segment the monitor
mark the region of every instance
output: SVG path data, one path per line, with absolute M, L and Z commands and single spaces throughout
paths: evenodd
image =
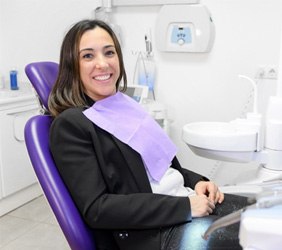
M 127 91 L 126 89 L 125 94 L 129 96 L 139 103 L 141 104 L 143 100 L 144 99 L 148 97 L 148 86 L 138 85 L 128 85 L 127 87 Z

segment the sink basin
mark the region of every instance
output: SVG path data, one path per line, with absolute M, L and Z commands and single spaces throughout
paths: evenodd
M 196 123 L 191 123 L 184 126 L 183 131 L 183 138 L 186 143 L 191 145 L 208 149 L 216 150 L 229 151 L 252 151 L 256 150 L 257 136 L 257 131 L 244 126 L 232 123 L 216 122 L 198 122 Z
M 258 135 L 258 131 L 254 127 L 244 124 L 237 123 L 231 122 L 197 122 L 188 124 L 183 127 L 183 132 L 182 137 L 184 141 L 190 148 L 194 153 L 200 156 L 207 158 L 218 160 L 241 162 L 248 162 L 252 160 L 253 154 L 257 149 Z

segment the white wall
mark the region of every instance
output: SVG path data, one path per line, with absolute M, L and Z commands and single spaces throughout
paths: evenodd
M 46 1 L 44 0 L 0 0 L 0 30 L 1 34 L 0 49 L 0 74 L 5 76 L 7 82 L 9 79 L 9 71 L 12 67 L 16 67 L 19 72 L 19 80 L 28 81 L 24 74 L 24 66 L 30 62 L 40 60 L 49 60 L 58 61 L 60 46 L 64 33 L 73 23 L 83 18 L 91 18 L 91 12 L 95 7 L 95 1 L 91 0 L 59 0 L 61 1 L 51 0 Z
M 153 36 L 153 45 L 158 72 L 156 86 L 156 97 L 167 106 L 169 115 L 172 120 L 171 127 L 171 137 L 179 148 L 178 157 L 183 165 L 196 171 L 207 175 L 224 184 L 233 181 L 234 177 L 247 167 L 252 168 L 251 164 L 242 164 L 220 163 L 198 157 L 192 154 L 181 138 L 182 127 L 187 123 L 197 121 L 228 121 L 239 117 L 252 108 L 252 90 L 249 84 L 242 80 L 238 80 L 237 74 L 243 74 L 253 78 L 259 65 L 277 65 L 279 60 L 280 33 L 282 21 L 282 2 L 278 0 L 202 0 L 201 3 L 206 5 L 212 14 L 216 29 L 216 36 L 214 46 L 211 52 L 202 54 L 176 53 L 160 53 L 156 50 Z M 60 44 L 64 33 L 70 25 L 80 19 L 92 17 L 92 11 L 97 5 L 97 1 L 83 0 L 51 0 L 47 1 L 39 0 L 0 0 L 0 75 L 8 76 L 9 69 L 14 66 L 18 67 L 20 80 L 25 83 L 27 80 L 24 74 L 24 66 L 31 61 L 49 60 L 58 61 Z M 144 36 L 150 29 L 154 35 L 154 26 L 159 7 L 118 7 L 113 14 L 113 20 L 121 26 L 124 55 L 129 81 L 133 81 L 133 74 L 136 58 L 135 51 L 145 50 Z M 276 83 L 272 81 L 260 81 L 260 88 L 272 93 Z M 221 171 L 217 170 L 217 165 L 222 166 Z M 260 104 L 263 108 L 266 104 L 265 102 Z

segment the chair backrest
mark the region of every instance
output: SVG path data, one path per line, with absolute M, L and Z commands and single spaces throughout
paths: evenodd
M 59 68 L 59 64 L 54 62 L 35 62 L 28 64 L 25 68 L 25 72 L 38 95 L 41 103 L 44 107 L 47 111 L 48 109 L 48 98 L 53 85 L 55 82 L 57 78 Z
M 84 222 L 67 189 L 56 167 L 49 149 L 49 129 L 53 119 L 47 115 L 38 115 L 29 119 L 25 126 L 25 140 L 28 153 L 33 167 L 39 182 L 54 214 L 72 250 L 95 250 L 95 244 L 92 232 Z M 32 65 L 28 65 L 26 73 L 29 79 L 41 98 L 41 101 L 46 104 L 52 84 L 49 80 L 56 78 L 56 75 L 51 76 L 48 74 L 55 74 L 59 71 L 53 70 L 54 71 L 44 70 L 44 62 L 37 63 L 32 63 Z M 48 69 L 51 62 L 47 62 L 46 65 Z M 44 81 L 48 86 L 49 87 L 44 86 Z M 39 66 L 37 72 L 37 65 Z

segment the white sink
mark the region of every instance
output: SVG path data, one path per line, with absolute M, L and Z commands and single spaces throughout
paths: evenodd
M 183 127 L 183 132 L 182 137 L 185 142 L 195 154 L 207 158 L 218 160 L 241 162 L 248 162 L 252 160 L 253 154 L 257 149 L 258 137 L 258 129 L 245 123 L 228 122 L 197 122 L 188 124 Z
M 257 131 L 252 129 L 237 125 L 232 123 L 216 122 L 197 122 L 185 125 L 183 129 L 183 138 L 186 143 L 195 146 L 213 150 L 232 151 L 252 151 L 256 150 L 256 145 Z

